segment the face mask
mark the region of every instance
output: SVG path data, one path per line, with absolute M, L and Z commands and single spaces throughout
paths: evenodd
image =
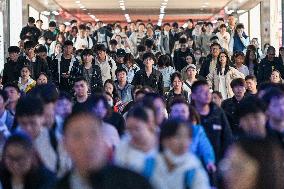
M 115 34 L 119 34 L 120 33 L 120 29 L 115 29 L 114 32 Z
M 44 40 L 40 40 L 37 42 L 41 45 L 45 45 L 46 41 Z
M 172 163 L 175 165 L 179 165 L 185 163 L 187 159 L 187 153 L 185 153 L 181 155 L 176 155 L 169 149 L 165 148 L 164 153 L 164 154 L 171 162 Z
M 113 103 L 114 105 L 113 100 L 109 100 L 108 103 L 110 107 L 113 107 Z

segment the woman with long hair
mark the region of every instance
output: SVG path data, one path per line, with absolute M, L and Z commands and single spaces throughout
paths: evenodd
M 233 79 L 240 78 L 245 78 L 244 74 L 238 71 L 237 69 L 230 66 L 230 60 L 228 54 L 225 52 L 221 52 L 218 57 L 216 68 L 214 71 L 208 74 L 207 79 L 209 85 L 211 89 L 216 91 L 220 91 L 224 99 L 230 98 L 234 95 L 232 90 L 230 86 L 230 84 Z
M 253 75 L 253 76 L 257 77 L 258 67 L 259 62 L 258 61 L 256 53 L 254 50 L 248 49 L 250 50 L 247 50 L 245 58 L 245 65 L 248 67 L 249 71 L 249 75 Z

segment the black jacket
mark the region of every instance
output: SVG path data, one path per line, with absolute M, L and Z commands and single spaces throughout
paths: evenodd
M 31 70 L 31 76 L 35 81 L 39 76 L 41 72 L 47 73 L 48 77 L 51 77 L 51 73 L 48 66 L 47 62 L 42 60 L 38 57 L 36 57 L 35 62 L 33 62 L 27 59 L 26 57 L 22 56 L 23 57 L 19 57 L 20 61 L 20 70 L 25 65 L 29 66 Z
M 201 125 L 203 125 L 205 131 L 213 147 L 215 154 L 216 158 L 216 162 L 220 161 L 224 155 L 225 151 L 227 148 L 231 143 L 233 139 L 232 136 L 232 132 L 227 118 L 224 111 L 215 104 L 211 102 L 210 106 L 210 110 L 209 114 L 205 116 L 201 115 Z
M 241 130 L 239 126 L 239 117 L 236 113 L 240 102 L 237 101 L 235 97 L 234 97 L 227 99 L 223 101 L 222 106 L 222 107 L 225 112 L 231 127 L 233 135 L 236 136 L 238 136 L 241 132 Z
M 20 68 L 22 64 L 20 63 L 20 59 L 17 60 L 17 62 L 12 62 L 8 57 L 7 61 L 8 62 L 4 64 L 3 77 L 2 82 L 4 85 L 8 83 L 17 83 L 20 76 Z
M 187 67 L 186 56 L 191 53 L 190 49 L 188 49 L 184 52 L 183 52 L 179 49 L 174 52 L 173 62 L 176 70 L 180 72 L 181 72 L 182 68 L 183 69 L 186 65 Z
M 152 189 L 152 187 L 146 179 L 142 176 L 136 173 L 126 169 L 117 167 L 115 166 L 107 166 L 96 172 L 91 173 L 89 177 L 91 182 L 92 188 L 105 189 Z M 71 187 L 70 182 L 71 174 L 73 173 L 69 173 L 59 181 L 57 185 L 56 189 L 70 189 Z
M 265 59 L 262 59 L 258 67 L 258 73 L 257 75 L 258 83 L 262 83 L 268 81 L 269 81 L 272 71 L 276 69 L 277 70 L 281 73 L 281 76 L 283 79 L 284 75 L 284 68 L 283 64 L 282 64 L 278 61 L 280 60 L 275 57 L 273 61 L 268 61 L 267 57 L 263 58 Z
M 31 40 L 35 41 L 36 42 L 37 42 L 39 37 L 40 37 L 41 33 L 41 32 L 35 25 L 32 27 L 31 27 L 27 25 L 28 26 L 23 27 L 21 32 L 20 35 L 20 39 L 23 40 L 29 35 L 26 34 L 30 33 L 31 35 Z
M 140 85 L 144 86 L 148 86 L 155 90 L 155 91 L 161 95 L 163 95 L 163 77 L 161 73 L 161 72 L 158 71 L 154 69 L 153 68 L 152 72 L 149 77 L 147 75 L 145 70 L 144 69 L 137 71 L 132 81 L 132 85 L 135 86 Z
M 53 189 L 54 185 L 55 187 L 56 180 L 56 176 L 55 174 L 51 172 L 43 166 L 41 166 L 37 168 L 30 171 L 26 176 L 24 182 L 24 189 Z M 3 189 L 12 189 L 12 183 L 11 176 L 7 169 L 3 168 L 5 169 L 0 170 L 0 181 L 2 185 Z
M 91 91 L 91 93 L 93 93 L 99 89 L 101 89 L 103 88 L 103 84 L 102 80 L 101 71 L 100 67 L 93 62 L 92 67 L 89 69 L 92 69 L 92 71 L 89 77 L 90 77 L 90 83 L 88 83 Z M 79 64 L 79 62 L 75 62 L 72 68 L 70 73 L 71 77 L 72 80 L 76 79 L 76 78 L 81 76 L 85 77 L 84 72 L 84 66 L 83 64 Z
M 210 71 L 209 68 L 210 70 L 210 64 L 212 60 L 212 55 L 208 55 L 205 60 L 202 64 L 199 72 L 199 75 L 205 78 L 206 78 Z

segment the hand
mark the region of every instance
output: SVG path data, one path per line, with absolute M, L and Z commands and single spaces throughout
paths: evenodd
M 208 171 L 209 172 L 213 173 L 216 172 L 217 169 L 215 164 L 213 163 L 209 163 L 209 165 L 208 163 L 206 167 Z

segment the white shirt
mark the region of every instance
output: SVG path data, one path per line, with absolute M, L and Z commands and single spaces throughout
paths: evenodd
M 226 32 L 222 35 L 219 31 L 216 35 L 218 37 L 221 47 L 222 47 L 227 50 L 229 50 L 230 35 L 228 32 Z
M 219 81 L 219 90 L 217 91 L 221 92 L 222 96 L 224 100 L 228 98 L 228 96 L 226 86 L 226 82 L 225 75 L 218 75 L 220 83 Z
M 190 188 L 195 189 L 209 189 L 210 187 L 208 177 L 202 166 L 200 162 L 193 154 L 189 153 L 188 154 L 184 162 L 176 167 L 174 170 L 170 171 L 169 172 L 168 167 L 165 161 L 164 155 L 160 154 L 156 156 L 154 169 L 151 179 L 150 177 L 150 181 L 155 189 L 184 189 L 185 187 L 185 179 L 184 179 L 186 171 L 194 169 L 195 171 L 191 186 Z
M 154 156 L 155 153 L 156 155 L 157 150 L 155 149 L 153 149 L 147 152 L 144 152 L 140 150 L 133 147 L 130 142 L 132 140 L 128 138 L 127 138 L 123 140 L 122 140 L 120 144 L 117 147 L 115 151 L 115 155 L 114 160 L 115 164 L 122 167 L 127 168 L 133 171 L 135 171 L 139 173 L 141 173 L 144 167 L 144 165 L 146 158 L 150 156 Z
M 157 67 L 159 66 L 154 66 L 154 68 L 161 72 L 163 77 L 164 87 L 169 87 L 171 86 L 170 77 L 175 71 L 176 70 L 172 67 L 171 66 L 163 68 L 161 69 Z
M 237 68 L 238 71 L 242 73 L 246 76 L 249 75 L 249 70 L 247 66 L 243 65 L 241 67 Z
M 91 49 L 93 47 L 93 43 L 91 38 L 90 37 L 86 38 L 88 37 L 81 38 L 80 36 L 78 36 L 72 40 L 74 44 L 73 46 L 77 49 L 76 50 L 80 49 L 84 49 L 86 48 Z

